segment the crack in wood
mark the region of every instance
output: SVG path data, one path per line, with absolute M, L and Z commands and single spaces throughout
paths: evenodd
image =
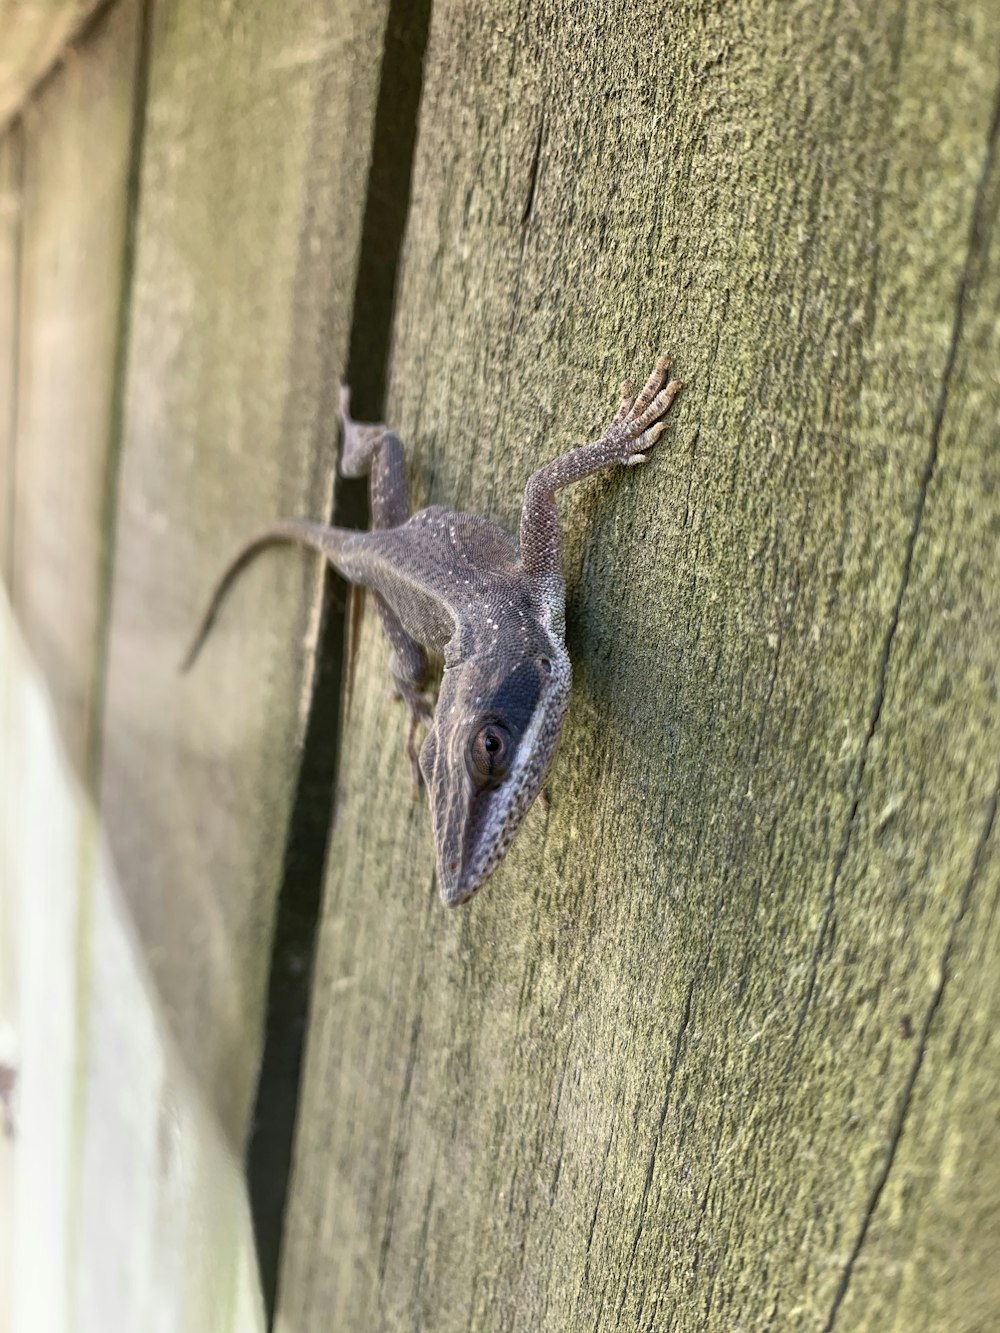
M 950 963 L 961 923 L 966 915 L 995 823 L 1000 793 L 1000 775 L 988 804 L 985 821 L 973 855 L 971 868 L 962 889 L 939 966 L 939 977 L 920 1027 L 918 1045 L 905 1083 L 883 1163 L 874 1183 L 846 1263 L 840 1277 L 822 1333 L 832 1333 L 841 1307 L 849 1289 L 854 1270 L 893 1167 L 901 1143 L 915 1088 L 926 1054 L 931 1029 L 942 1002 L 949 977 Z
M 339 580 L 326 570 L 323 577 L 323 609 L 315 656 L 315 680 L 305 728 L 300 768 L 289 821 L 281 883 L 277 899 L 267 1003 L 265 1041 L 246 1162 L 252 1213 L 269 1328 L 273 1326 L 278 1298 L 278 1279 L 293 1155 L 293 1134 L 298 1115 L 314 951 L 322 901 L 328 843 L 334 815 L 345 685 L 351 669 L 345 667 L 345 601 Z M 396 282 L 410 206 L 413 166 L 431 7 L 430 0 L 389 0 L 358 259 L 346 373 L 359 417 L 376 420 L 384 414 L 385 388 L 396 299 Z M 336 486 L 331 522 L 342 527 L 364 527 L 366 514 L 365 486 L 341 481 Z M 380 1263 L 384 1264 L 390 1237 L 384 1236 Z
M 668 1077 L 652 1147 L 649 1158 L 634 1236 L 623 1280 L 616 1316 L 616 1326 L 620 1326 L 631 1275 L 642 1234 L 647 1204 L 655 1171 L 655 1164 L 672 1095 L 684 1040 L 690 1023 L 697 973 L 689 981 L 684 1008 L 676 1036 Z
M 871 743 L 878 728 L 886 694 L 892 650 L 911 574 L 915 550 L 938 457 L 940 439 L 958 352 L 964 326 L 966 300 L 973 264 L 981 249 L 983 216 L 987 183 L 992 169 L 1000 136 L 1000 95 L 998 91 L 971 214 L 965 257 L 957 289 L 955 314 L 939 392 L 932 421 L 929 446 L 905 549 L 899 584 L 882 647 L 874 697 L 853 783 L 850 810 L 835 858 L 823 916 L 812 955 L 806 991 L 794 1028 L 789 1061 L 796 1052 L 816 987 L 820 962 L 831 931 L 836 910 L 836 890 L 850 847 L 862 796 L 862 788 Z
M 521 219 L 521 226 L 524 231 L 528 229 L 534 210 L 539 182 L 541 153 L 543 144 L 545 128 L 545 118 L 544 111 L 540 117 L 533 154 L 529 170 L 528 187 L 527 195 Z

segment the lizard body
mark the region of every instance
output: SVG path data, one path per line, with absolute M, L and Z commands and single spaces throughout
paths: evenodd
M 542 785 L 568 704 L 572 668 L 565 646 L 565 585 L 562 573 L 556 490 L 608 466 L 641 463 L 665 426 L 661 420 L 681 386 L 667 379 L 668 359 L 662 357 L 637 398 L 626 380 L 618 412 L 601 439 L 568 452 L 532 474 L 526 486 L 518 543 L 489 519 L 433 506 L 411 514 L 402 443 L 385 425 L 363 425 L 350 418 L 348 390 L 341 390 L 342 474 L 370 477 L 372 530 L 360 532 L 297 519 L 279 521 L 254 537 L 235 556 L 218 583 L 184 665 L 191 666 L 234 579 L 259 551 L 276 542 L 298 542 L 323 554 L 348 581 L 375 591 L 382 626 L 391 646 L 390 673 L 412 716 L 406 754 L 428 788 L 441 896 L 452 907 L 468 900 L 496 868 Z M 428 653 L 443 656 L 444 668 L 433 716 L 427 692 L 431 671 Z M 422 719 L 431 719 L 418 759 L 413 738 Z

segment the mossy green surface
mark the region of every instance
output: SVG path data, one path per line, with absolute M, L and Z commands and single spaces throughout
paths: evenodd
M 467 909 L 449 914 L 437 901 L 427 811 L 410 800 L 403 716 L 384 699 L 385 648 L 369 615 L 343 743 L 280 1304 L 280 1329 L 970 1329 L 987 1327 L 1000 1311 L 989 1207 L 998 1194 L 995 928 L 998 711 L 996 118 L 1000 19 L 993 6 L 671 8 L 668 15 L 604 5 L 480 8 L 456 2 L 434 6 L 390 377 L 389 414 L 410 448 L 415 498 L 490 514 L 513 530 L 529 471 L 605 423 L 624 372 L 642 376 L 663 349 L 688 385 L 648 466 L 579 487 L 562 501 L 575 692 L 551 779 L 551 809 L 535 809 L 495 878 Z
M 439 905 L 426 807 L 411 801 L 402 710 L 386 700 L 387 652 L 369 605 L 345 717 L 279 1306 L 282 1331 L 318 1329 L 979 1330 L 1000 1320 L 997 860 L 1000 471 L 998 164 L 1000 14 L 990 4 L 678 6 L 659 14 L 613 4 L 480 6 L 448 0 L 434 5 L 390 364 L 353 367 L 362 396 L 380 396 L 408 446 L 415 499 L 489 514 L 515 531 L 526 476 L 608 420 L 623 373 L 641 377 L 664 349 L 687 386 L 648 465 L 579 486 L 562 498 L 575 693 L 549 787 L 491 884 L 463 911 Z M 369 177 L 387 5 L 157 2 L 133 79 L 136 6 L 122 0 L 93 26 L 0 142 L 0 467 L 25 491 L 0 550 L 14 549 L 22 615 L 80 770 L 99 755 L 101 817 L 174 1034 L 232 1145 L 243 1146 L 258 1065 L 263 1002 L 318 620 L 316 567 L 277 553 L 245 576 L 191 678 L 176 670 L 206 593 L 233 547 L 274 516 L 329 511 L 337 374 L 380 343 L 390 294 L 354 298 L 360 252 L 373 272 L 383 234 Z M 17 457 L 12 467 L 3 387 L 16 373 Z M 215 1298 L 209 1250 L 190 1287 Z M 225 1246 L 230 1222 L 221 1204 L 207 1228 Z

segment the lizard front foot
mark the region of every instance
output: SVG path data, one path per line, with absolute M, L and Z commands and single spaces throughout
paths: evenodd
M 651 449 L 666 428 L 666 423 L 660 420 L 666 413 L 683 384 L 676 380 L 666 381 L 671 359 L 667 356 L 661 356 L 638 397 L 633 397 L 631 383 L 627 380 L 622 384 L 620 407 L 605 436 L 618 461 L 626 465 L 634 465 L 646 461 L 647 450 Z

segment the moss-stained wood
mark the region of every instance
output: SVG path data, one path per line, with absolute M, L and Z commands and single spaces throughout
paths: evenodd
M 141 8 L 130 0 L 113 8 L 25 110 L 23 201 L 16 405 L 15 513 L 13 522 L 12 603 L 29 648 L 44 674 L 70 760 L 84 777 L 91 777 L 110 546 L 107 497 L 113 454 L 117 359 L 125 261 L 134 96 Z
M 875 940 L 883 941 L 889 965 L 864 996 L 853 1023 L 861 1036 L 896 1018 L 896 1032 L 880 1032 L 882 1050 L 892 1050 L 891 1077 L 896 1086 L 895 1118 L 879 1159 L 858 1163 L 866 1207 L 844 1228 L 851 1250 L 839 1294 L 838 1328 L 975 1330 L 990 1328 L 1000 1316 L 995 1258 L 1000 1248 L 1000 1186 L 998 1084 L 1000 1077 L 1000 932 L 997 809 L 1000 792 L 1000 594 L 997 583 L 1000 517 L 1000 146 L 996 119 L 965 249 L 966 262 L 936 419 L 925 500 L 915 515 L 912 559 L 893 643 L 885 697 L 858 808 L 855 834 L 844 876 L 854 893 L 875 895 L 873 909 L 860 915 L 834 902 L 836 925 L 818 975 L 819 1025 L 859 992 L 855 971 Z
M 11 543 L 14 497 L 17 352 L 17 314 L 19 302 L 19 263 L 21 230 L 22 136 L 20 123 L 14 123 L 0 139 L 0 575 L 6 584 L 10 577 Z
M 28 4 L 21 0 L 0 0 L 0 127 L 10 119 L 92 14 L 100 7 L 102 0 L 47 0 Z
M 409 802 L 403 718 L 383 700 L 384 649 L 369 616 L 344 745 L 281 1293 L 280 1328 L 565 1329 L 969 1329 L 1000 1308 L 1000 1286 L 981 1218 L 997 1192 L 995 1036 L 999 984 L 995 967 L 998 599 L 995 171 L 1000 17 L 993 5 L 680 7 L 662 15 L 603 5 L 480 8 L 453 0 L 434 9 L 388 403 L 412 453 L 416 498 L 485 511 L 514 527 L 524 478 L 544 458 L 595 433 L 614 404 L 617 378 L 670 349 L 689 387 L 647 468 L 583 487 L 563 501 L 575 692 L 545 811 L 536 810 L 494 880 L 467 909 L 450 915 L 436 902 L 426 811 Z
M 235 1142 L 243 1141 L 258 1061 L 271 929 L 309 686 L 318 604 L 318 568 L 295 551 L 277 552 L 248 573 L 231 599 L 194 671 L 182 679 L 178 668 L 210 589 L 235 547 L 259 526 L 280 515 L 326 513 L 334 465 L 336 384 L 346 354 L 385 8 L 341 0 L 302 0 L 279 6 L 252 0 L 219 9 L 181 0 L 154 7 L 130 323 L 105 710 L 101 803 L 121 878 L 182 1049 Z

